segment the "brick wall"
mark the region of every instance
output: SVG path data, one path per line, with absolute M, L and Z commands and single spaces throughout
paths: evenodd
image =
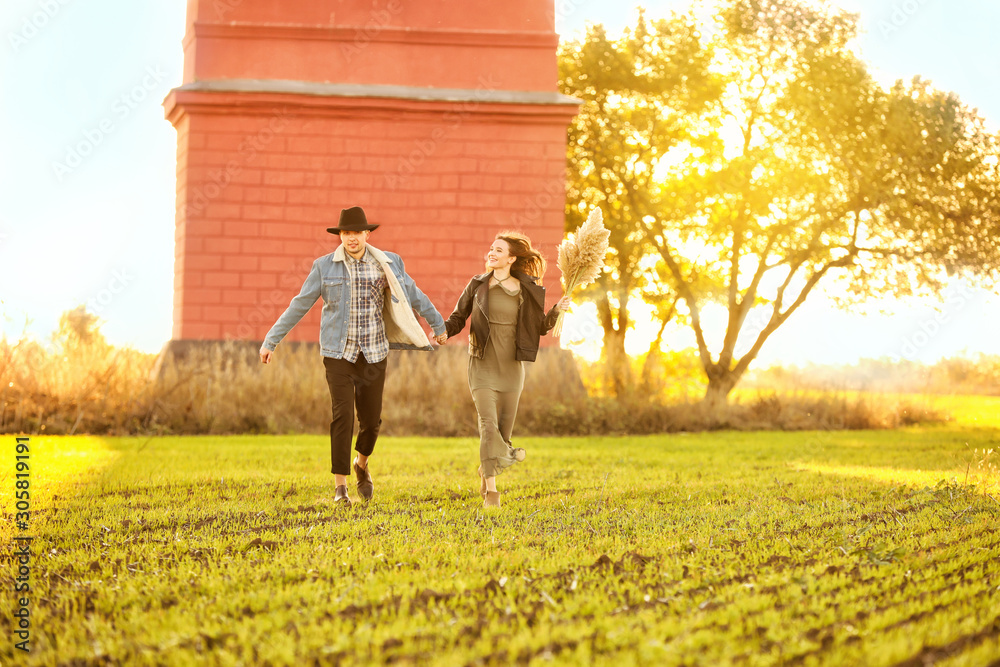
M 432 110 L 387 112 L 384 118 L 325 117 L 278 105 L 268 113 L 188 115 L 179 127 L 178 196 L 174 339 L 261 339 L 298 290 L 314 258 L 333 251 L 339 240 L 324 229 L 336 225 L 341 208 L 361 204 L 372 221 L 383 225 L 369 238 L 372 245 L 401 254 L 410 274 L 446 317 L 471 274 L 481 272 L 485 252 L 498 230 L 512 228 L 523 230 L 551 259 L 562 232 L 565 163 L 563 126 L 557 123 L 511 123 L 489 118 L 497 109 L 486 109 L 482 119 L 454 104 Z M 289 336 L 289 340 L 317 340 L 318 307 Z M 558 292 L 558 274 L 553 264 L 544 282 Z
M 501 5 L 491 0 L 464 0 L 455 3 L 438 0 L 368 0 L 362 3 L 339 0 L 310 0 L 306 2 L 283 2 L 279 0 L 189 0 L 184 73 L 184 83 L 202 80 L 231 79 L 272 79 L 369 84 L 373 83 L 446 88 L 475 88 L 479 77 L 488 72 L 504 90 L 554 91 L 557 74 L 555 52 L 559 40 L 554 30 L 554 0 L 508 0 Z
M 560 295 L 554 250 L 563 233 L 566 127 L 577 106 L 555 92 L 555 36 L 552 30 L 551 1 L 520 0 L 506 9 L 521 11 L 520 18 L 485 19 L 480 11 L 453 11 L 438 2 L 375 3 L 370 10 L 345 12 L 332 0 L 298 6 L 262 0 L 225 4 L 225 16 L 217 16 L 218 4 L 189 0 L 189 24 L 185 44 L 187 84 L 171 92 L 163 104 L 178 133 L 174 324 L 174 340 L 261 339 L 303 283 L 313 260 L 335 249 L 340 239 L 324 230 L 336 225 L 341 208 L 362 205 L 371 222 L 383 225 L 369 237 L 372 245 L 401 254 L 408 272 L 446 318 L 470 276 L 483 270 L 483 256 L 498 230 L 513 228 L 526 232 L 553 263 L 543 282 L 550 288 L 549 304 Z M 318 304 L 285 340 L 318 340 Z M 322 82 L 348 71 L 360 90 Z M 366 27 L 374 12 L 389 19 L 376 30 Z M 269 22 L 279 6 L 285 20 L 279 25 Z M 456 60 L 456 43 L 472 57 Z M 439 49 L 439 58 L 425 58 L 428 49 Z M 363 56 L 349 51 L 364 43 Z

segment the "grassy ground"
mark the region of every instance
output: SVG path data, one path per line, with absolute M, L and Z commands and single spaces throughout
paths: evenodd
M 13 454 L 1 470 L 4 549 L 9 557 L 15 535 L 33 535 L 30 581 L 31 654 L 14 649 L 14 569 L 0 572 L 0 664 L 372 664 L 580 664 L 987 665 L 1000 660 L 1000 500 L 997 471 L 996 403 L 986 401 L 949 426 L 873 432 L 713 433 L 632 438 L 526 438 L 515 443 L 528 449 L 528 461 L 498 479 L 504 508 L 483 511 L 475 472 L 478 444 L 471 438 L 384 438 L 371 462 L 377 493 L 371 505 L 335 509 L 325 437 L 31 438 L 32 513 L 27 534 L 13 526 Z

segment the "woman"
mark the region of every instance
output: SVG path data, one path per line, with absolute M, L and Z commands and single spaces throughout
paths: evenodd
M 552 329 L 560 312 L 569 308 L 570 300 L 566 296 L 546 313 L 544 309 L 544 289 L 535 281 L 544 274 L 546 263 L 541 254 L 533 248 L 528 237 L 518 232 L 502 232 L 496 236 L 486 257 L 486 273 L 473 277 L 446 323 L 446 333 L 436 339 L 440 343 L 461 332 L 471 314 L 469 342 L 469 384 L 479 417 L 481 494 L 486 507 L 498 507 L 500 503 L 495 477 L 506 468 L 525 459 L 525 450 L 511 446 L 510 438 L 524 379 L 523 362 L 536 360 L 540 337 Z

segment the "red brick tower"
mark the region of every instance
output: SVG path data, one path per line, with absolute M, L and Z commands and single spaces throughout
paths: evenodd
M 324 229 L 336 225 L 341 208 L 363 205 L 371 222 L 382 224 L 369 242 L 402 255 L 410 274 L 446 317 L 469 277 L 482 269 L 484 252 L 499 229 L 520 228 L 552 259 L 563 230 L 565 130 L 577 103 L 558 93 L 553 0 L 512 0 L 502 5 L 482 0 L 448 3 L 437 0 L 313 0 L 301 3 L 272 0 L 188 0 L 184 82 L 165 99 L 166 116 L 178 131 L 176 232 L 173 341 L 241 339 L 259 341 L 298 290 L 313 259 L 334 250 L 338 241 Z M 318 307 L 285 340 L 317 341 Z M 554 260 L 544 283 L 559 292 Z

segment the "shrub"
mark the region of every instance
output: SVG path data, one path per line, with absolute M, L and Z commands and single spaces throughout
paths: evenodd
M 7 433 L 190 434 L 329 432 L 330 406 L 323 365 L 316 345 L 282 344 L 270 365 L 260 365 L 255 344 L 240 341 L 170 346 L 159 356 L 109 345 L 99 331 L 96 317 L 78 309 L 65 314 L 49 348 L 27 339 L 13 344 L 0 339 L 0 430 Z M 910 397 L 901 400 L 887 395 L 820 392 L 765 392 L 752 396 L 737 394 L 729 405 L 713 409 L 690 399 L 701 395 L 691 362 L 681 352 L 660 357 L 655 365 L 635 360 L 642 383 L 625 397 L 609 398 L 599 389 L 600 365 L 579 362 L 570 353 L 550 348 L 541 350 L 537 362 L 526 364 L 526 377 L 515 432 L 525 435 L 643 434 L 714 429 L 851 429 L 890 428 L 943 419 L 942 414 Z M 387 435 L 477 436 L 477 419 L 467 382 L 468 355 L 464 345 L 453 343 L 434 352 L 392 352 L 386 378 L 382 432 Z

